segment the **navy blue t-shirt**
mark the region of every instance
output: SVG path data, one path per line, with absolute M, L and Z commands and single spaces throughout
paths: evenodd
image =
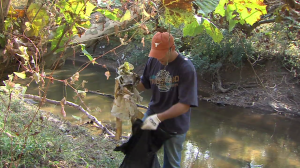
M 197 77 L 195 69 L 191 61 L 183 56 L 179 54 L 176 59 L 171 62 L 165 66 L 160 63 L 157 59 L 153 58 L 149 58 L 144 70 L 143 76 L 141 81 L 146 89 L 152 89 L 152 96 L 149 105 L 150 111 L 149 115 L 156 114 L 163 112 L 179 102 L 181 103 L 190 105 L 192 107 L 198 106 L 197 91 Z M 158 126 L 166 131 L 171 133 L 175 132 L 179 134 L 182 134 L 187 132 L 189 128 L 191 108 L 187 112 L 175 118 L 165 120 Z

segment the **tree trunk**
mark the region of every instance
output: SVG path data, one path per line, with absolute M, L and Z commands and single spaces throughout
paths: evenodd
M 0 24 L 1 22 L 0 27 L 0 32 L 1 34 L 4 30 L 4 23 L 3 25 L 6 16 L 7 16 L 11 2 L 11 0 L 1 0 L 0 5 L 0 22 L 1 20 Z

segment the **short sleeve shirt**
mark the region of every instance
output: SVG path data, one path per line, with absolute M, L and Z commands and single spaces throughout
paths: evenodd
M 195 69 L 191 61 L 180 54 L 171 62 L 165 66 L 160 63 L 157 59 L 153 58 L 149 58 L 144 70 L 142 78 L 142 83 L 146 89 L 151 89 L 152 95 L 149 105 L 150 110 L 149 110 L 151 114 L 157 114 L 163 112 L 179 102 L 181 103 L 190 105 L 190 107 L 194 107 L 198 106 L 197 91 L 197 77 Z M 187 132 L 189 128 L 191 108 L 187 112 L 177 117 L 163 121 L 159 126 L 166 131 L 171 133 L 175 133 L 182 134 Z

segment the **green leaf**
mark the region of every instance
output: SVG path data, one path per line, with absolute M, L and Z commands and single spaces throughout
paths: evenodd
M 41 78 L 39 73 L 37 72 L 33 74 L 33 77 L 37 85 L 40 81 L 40 77 Z
M 85 15 L 90 16 L 93 11 L 96 7 L 96 6 L 89 2 L 87 2 L 86 5 L 86 10 Z
M 14 76 L 12 75 L 14 74 L 12 74 L 8 75 L 9 82 L 10 81 L 12 81 Z
M 29 55 L 27 53 L 27 47 L 21 46 L 20 45 L 19 49 L 21 52 L 21 54 L 17 54 L 21 57 L 24 58 L 25 63 L 24 64 L 24 65 L 28 65 L 27 64 L 29 60 Z
M 206 15 L 214 11 L 218 5 L 220 0 L 197 0 L 193 2 L 199 7 L 199 10 L 197 11 L 198 13 Z
M 79 121 L 83 120 L 80 118 L 82 117 L 80 117 L 73 115 L 72 116 L 73 118 Z
M 79 44 L 81 47 L 81 49 L 85 56 L 87 56 L 87 57 L 91 62 L 93 59 L 92 55 L 87 52 L 89 51 L 86 51 L 85 46 L 85 44 Z
M 227 0 L 220 0 L 219 4 L 216 8 L 214 12 L 216 14 L 220 14 L 223 18 L 225 15 L 225 4 L 229 1 Z
M 185 27 L 183 29 L 183 36 L 195 36 L 202 33 L 205 27 L 203 26 L 202 25 L 201 20 L 199 24 L 196 18 L 193 19 L 195 20 L 191 23 L 187 24 L 185 24 Z
M 115 21 L 119 21 L 120 19 L 119 17 L 118 19 L 118 14 L 122 13 L 121 12 L 121 10 L 117 8 L 116 8 L 114 9 L 112 10 L 114 11 L 111 11 L 107 9 L 97 9 L 96 11 L 100 12 L 101 13 L 107 17 L 108 18 Z
M 230 0 L 232 1 L 224 0 L 220 0 L 220 2 L 218 6 L 215 11 L 215 14 L 219 14 L 223 17 L 226 16 L 226 18 L 229 23 L 229 29 L 231 32 L 237 23 L 244 24 L 246 23 L 252 25 L 261 19 L 261 16 L 266 14 L 267 12 L 266 7 L 267 7 L 263 2 L 263 0 L 248 1 L 240 0 Z
M 142 14 L 147 17 L 150 17 L 150 14 L 147 13 L 145 9 L 144 8 Z
M 193 16 L 193 13 L 185 10 L 172 8 L 173 9 L 165 8 L 164 19 L 165 24 L 170 24 L 177 28 L 183 24 L 188 22 Z
M 87 93 L 85 91 L 81 90 L 77 90 L 77 91 L 79 94 L 82 93 Z
M 221 32 L 215 25 L 205 18 L 204 22 L 203 23 L 204 26 L 206 30 L 206 33 L 210 35 L 213 38 L 214 42 L 218 42 L 217 43 L 221 42 L 221 41 L 223 38 L 223 34 Z
M 51 41 L 50 39 L 51 43 L 51 50 L 53 50 L 57 45 L 59 41 L 59 40 L 63 34 L 65 27 L 65 25 L 61 25 L 56 29 L 54 38 Z M 60 43 L 59 46 L 60 49 L 55 52 L 58 52 L 63 51 L 64 42 L 69 39 L 67 38 L 63 38 Z
M 183 30 L 183 35 L 185 36 L 189 35 L 190 36 L 194 36 L 203 32 L 203 30 L 206 30 L 206 33 L 210 35 L 213 39 L 214 41 L 219 43 L 223 38 L 223 35 L 219 29 L 212 23 L 207 19 L 203 17 L 198 17 L 196 14 L 194 17 L 194 21 L 190 24 L 185 24 L 185 26 Z
M 25 79 L 26 77 L 25 71 L 21 72 L 13 72 L 15 75 L 22 79 Z
M 229 20 L 229 31 L 232 31 L 235 26 L 238 22 L 237 20 Z
M 29 36 L 38 36 L 43 28 L 48 25 L 49 21 L 49 15 L 44 7 L 43 7 L 39 4 L 35 3 L 31 3 L 31 4 L 26 11 L 26 14 L 28 18 L 31 23 L 31 25 L 32 29 L 25 33 Z
M 120 22 L 127 21 L 125 20 L 130 20 L 131 18 L 131 14 L 130 10 L 126 10 L 125 14 L 123 16 L 120 20 Z

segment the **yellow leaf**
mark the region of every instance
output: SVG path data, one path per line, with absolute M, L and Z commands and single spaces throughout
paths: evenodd
M 25 71 L 21 72 L 14 72 L 15 75 L 22 79 L 25 79 L 26 77 Z
M 61 112 L 64 118 L 65 116 L 66 118 L 66 113 L 64 109 L 64 106 L 61 107 Z
M 123 16 L 120 21 L 121 22 L 128 20 L 132 19 L 131 18 L 131 14 L 130 10 L 126 10 L 125 14 Z
M 106 70 L 105 75 L 107 77 L 107 81 L 108 80 L 110 76 L 111 76 L 109 71 L 107 71 Z

